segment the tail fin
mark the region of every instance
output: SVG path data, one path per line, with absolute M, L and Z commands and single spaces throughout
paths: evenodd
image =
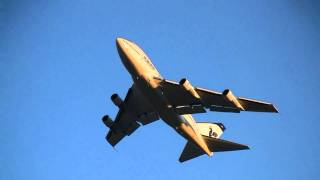
M 222 135 L 226 128 L 225 127 L 222 123 L 215 123 L 201 122 L 197 122 L 197 126 L 199 131 L 201 135 L 203 135 L 211 137 L 218 138 Z

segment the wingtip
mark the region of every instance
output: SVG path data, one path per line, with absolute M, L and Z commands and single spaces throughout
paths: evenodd
M 273 104 L 274 112 L 275 113 L 279 113 L 279 111 Z
M 247 145 L 239 144 L 243 147 L 238 150 L 250 150 L 250 147 Z

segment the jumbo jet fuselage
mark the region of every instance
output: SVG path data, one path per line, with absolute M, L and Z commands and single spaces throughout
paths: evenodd
M 201 135 L 199 131 L 195 121 L 191 115 L 180 115 L 175 111 L 170 102 L 163 93 L 161 89 L 161 85 L 159 80 L 163 79 L 163 78 L 153 64 L 146 54 L 134 43 L 122 38 L 117 38 L 116 41 L 118 52 L 120 56 L 122 62 L 130 74 L 132 78 L 137 89 L 142 93 L 157 112 L 163 121 L 170 126 L 187 140 L 192 142 L 205 152 L 207 155 L 211 156 L 212 154 L 204 140 Z

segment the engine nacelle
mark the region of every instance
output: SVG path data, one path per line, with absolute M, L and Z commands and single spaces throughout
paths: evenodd
M 198 99 L 200 99 L 200 97 L 198 93 L 196 92 L 194 88 L 189 81 L 185 78 L 184 78 L 182 79 L 181 79 L 179 83 L 180 85 L 181 86 L 187 91 L 194 97 Z
M 121 104 L 122 106 L 123 100 L 117 95 L 119 94 L 113 94 L 111 97 L 112 102 L 117 106 L 120 108 Z
M 241 110 L 245 110 L 244 109 L 240 103 L 237 99 L 233 94 L 231 90 L 227 89 L 223 91 L 224 98 L 231 103 L 236 107 Z
M 113 122 L 111 118 L 107 115 L 105 115 L 102 119 L 103 123 L 108 127 L 111 128 L 113 124 Z

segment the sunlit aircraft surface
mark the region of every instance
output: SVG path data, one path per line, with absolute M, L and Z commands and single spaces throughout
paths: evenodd
M 133 85 L 129 89 L 124 101 L 116 94 L 111 95 L 111 99 L 115 105 L 119 107 L 119 111 L 114 121 L 107 115 L 103 117 L 103 121 L 106 126 L 110 128 L 108 133 L 106 139 L 113 147 L 126 136 L 131 135 L 136 129 L 142 125 L 146 125 L 155 121 L 161 119 L 183 137 L 187 140 L 185 147 L 179 159 L 180 163 L 205 154 L 212 156 L 214 152 L 241 150 L 249 149 L 248 146 L 220 139 L 220 137 L 225 129 L 223 123 L 200 122 L 196 122 L 191 114 L 200 113 L 204 113 L 208 110 L 211 111 L 239 113 L 241 111 L 268 112 L 279 112 L 272 104 L 260 101 L 235 96 L 229 89 L 224 90 L 222 93 L 202 88 L 192 86 L 190 82 L 185 78 L 181 79 L 179 83 L 165 79 L 162 77 L 143 50 L 131 41 L 121 38 L 117 38 L 116 41 L 117 48 L 122 62 L 130 74 L 133 80 Z

